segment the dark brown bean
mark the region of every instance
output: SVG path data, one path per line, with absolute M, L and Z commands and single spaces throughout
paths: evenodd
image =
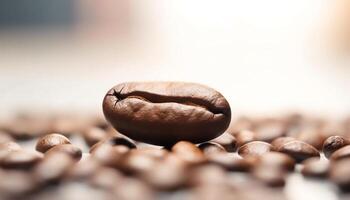
M 256 136 L 255 132 L 254 132 L 247 130 L 243 130 L 238 132 L 235 134 L 235 137 L 237 141 L 238 147 L 239 147 L 245 144 L 253 141 L 256 140 Z
M 345 146 L 335 151 L 330 157 L 331 160 L 338 160 L 350 157 L 350 145 L 346 145 L 348 146 Z
M 295 159 L 297 163 L 301 162 L 306 159 L 312 157 L 320 157 L 320 155 L 317 149 L 310 145 L 306 143 L 301 141 L 295 140 L 296 141 L 291 141 L 287 143 L 286 143 L 278 148 L 277 151 L 288 154 L 290 156 Z
M 332 181 L 333 182 L 339 186 L 339 188 L 345 191 L 350 191 L 350 167 L 349 169 L 350 163 L 350 158 L 346 158 L 332 163 L 330 166 L 329 176 Z
M 28 170 L 33 167 L 41 160 L 42 156 L 41 154 L 37 153 L 28 152 L 23 150 L 17 150 L 19 151 L 15 151 L 11 152 L 4 157 L 1 161 L 0 164 L 3 168 L 12 169 L 24 169 Z
M 212 154 L 208 156 L 208 159 L 210 163 L 218 165 L 229 171 L 240 171 L 245 172 L 250 170 L 252 165 L 245 159 L 243 159 L 237 156 L 226 153 L 218 153 L 216 154 Z
M 237 141 L 235 137 L 227 132 L 226 132 L 211 141 L 219 144 L 224 147 L 227 152 L 235 152 L 237 149 Z
M 310 158 L 302 162 L 303 167 L 301 171 L 301 172 L 304 176 L 311 177 L 320 178 L 324 178 L 328 176 L 329 168 L 329 162 L 325 160 L 322 160 L 316 157 L 312 157 L 314 158 Z
M 177 156 L 186 162 L 190 164 L 200 164 L 206 162 L 206 159 L 202 151 L 196 146 L 192 143 L 185 141 L 181 141 L 177 143 L 171 148 L 171 151 Z
M 221 146 L 222 145 L 212 142 L 204 142 L 206 143 L 202 143 L 197 147 L 202 150 L 205 155 L 214 154 L 212 153 L 226 152 L 225 148 Z
M 295 138 L 291 137 L 280 137 L 275 139 L 271 142 L 271 146 L 272 145 L 274 150 L 278 149 L 283 145 L 286 143 L 288 143 L 288 142 L 296 140 Z
M 238 154 L 243 157 L 252 156 L 259 156 L 270 151 L 271 151 L 272 146 L 269 144 L 265 142 L 259 141 L 252 141 L 254 142 L 250 142 L 240 147 L 238 151 Z
M 60 134 L 53 133 L 53 134 L 46 135 L 38 140 L 36 146 L 36 150 L 40 152 L 44 153 L 51 148 L 57 145 L 68 144 L 70 144 L 70 142 L 68 138 Z
M 201 143 L 212 139 L 220 135 L 228 128 L 231 118 L 231 113 L 229 104 L 225 98 L 218 92 L 210 88 L 203 85 L 193 83 L 173 82 L 130 82 L 117 85 L 107 92 L 103 102 L 103 109 L 106 119 L 120 132 L 135 140 L 158 145 L 166 146 L 171 145 L 181 140 L 186 140 L 195 143 Z
M 258 165 L 262 165 L 273 168 L 280 168 L 286 170 L 293 171 L 294 169 L 295 163 L 294 159 L 289 156 L 288 155 L 277 152 L 268 152 L 258 157 L 257 163 Z
M 53 147 L 47 151 L 46 150 L 45 156 L 47 156 L 52 153 L 60 152 L 65 153 L 70 156 L 76 160 L 80 160 L 82 157 L 82 152 L 80 148 L 71 144 L 61 144 L 63 145 L 58 145 Z
M 350 144 L 350 141 L 341 136 L 330 136 L 324 141 L 323 145 L 323 149 L 324 155 L 328 158 L 336 151 L 341 148 L 345 146 Z
M 97 127 L 93 127 L 91 128 L 90 128 L 83 133 L 83 136 L 86 143 L 90 146 L 92 146 L 97 143 L 107 138 L 108 137 L 108 133 L 103 129 Z

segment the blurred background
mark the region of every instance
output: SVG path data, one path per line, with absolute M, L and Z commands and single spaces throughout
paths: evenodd
M 126 81 L 166 80 L 200 82 L 215 88 L 224 94 L 229 100 L 234 113 L 262 114 L 266 113 L 295 110 L 337 117 L 350 113 L 350 72 L 349 61 L 350 39 L 350 3 L 346 0 L 311 0 L 307 1 L 249 0 L 245 1 L 231 0 L 212 1 L 214 0 L 138 1 L 109 0 L 103 1 L 83 0 L 28 0 L 24 2 L 17 0 L 1 0 L 0 5 L 0 116 L 7 116 L 19 110 L 57 110 L 84 111 L 101 113 L 101 103 L 105 92 L 115 84 Z

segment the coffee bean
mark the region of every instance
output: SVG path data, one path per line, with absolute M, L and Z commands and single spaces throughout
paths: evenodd
M 96 144 L 90 149 L 91 157 L 96 160 L 103 165 L 113 167 L 118 167 L 120 166 L 119 162 L 123 155 L 124 154 L 129 151 L 129 148 L 123 145 L 112 146 L 108 144 L 106 144 L 102 142 L 103 143 L 98 143 Z
M 5 158 L 9 153 L 16 151 L 22 150 L 22 149 L 19 144 L 18 144 L 14 142 L 6 142 L 4 143 L 0 143 L 0 163 L 1 161 L 1 160 Z
M 189 180 L 189 185 L 194 186 L 206 185 L 210 184 L 215 185 L 223 185 L 227 183 L 227 175 L 225 171 L 223 169 L 216 165 L 204 165 L 195 168 L 191 170 L 191 177 Z
M 286 132 L 286 128 L 284 124 L 280 122 L 272 121 L 269 121 L 262 123 L 257 127 L 254 129 L 255 135 L 256 140 L 268 142 L 270 142 L 279 137 L 280 137 L 284 136 Z
M 107 138 L 108 136 L 107 132 L 101 128 L 93 127 L 85 131 L 83 134 L 84 139 L 89 146 L 92 146 L 97 143 Z
M 80 160 L 82 156 L 82 152 L 80 148 L 71 144 L 63 144 L 61 145 L 57 145 L 53 147 L 47 151 L 46 150 L 45 156 L 47 156 L 52 153 L 60 152 L 65 153 L 70 156 L 76 160 Z
M 129 200 L 134 200 L 138 199 L 147 200 L 152 200 L 157 199 L 154 192 L 148 185 L 138 179 L 126 178 L 124 179 L 123 179 L 122 183 L 116 187 L 112 199 Z
M 273 168 L 269 166 L 261 165 L 258 166 L 253 168 L 253 169 L 252 173 L 254 177 L 266 184 L 270 186 L 277 187 L 279 187 L 284 186 L 287 174 L 286 171 L 280 168 Z
M 31 175 L 32 174 L 23 171 L 13 170 L 8 170 L 5 172 L 0 172 L 0 198 L 3 199 L 26 199 L 25 196 L 31 193 L 36 190 L 38 186 L 37 184 Z
M 273 168 L 280 168 L 286 170 L 293 171 L 294 169 L 295 163 L 294 159 L 289 156 L 288 155 L 277 152 L 268 152 L 258 157 L 257 164 L 258 165 L 262 165 Z
M 348 146 L 345 146 L 335 151 L 330 157 L 331 160 L 338 160 L 350 157 L 350 145 L 346 145 Z
M 4 167 L 2 168 L 13 169 L 23 169 L 27 170 L 31 168 L 41 160 L 42 156 L 41 154 L 37 153 L 28 152 L 23 150 L 17 150 L 19 151 L 15 151 L 11 152 L 4 157 L 0 162 L 0 166 Z
M 324 141 L 323 145 L 323 149 L 324 155 L 328 158 L 336 151 L 341 148 L 349 144 L 350 144 L 350 141 L 341 136 L 330 136 Z
M 275 139 L 271 142 L 271 146 L 272 145 L 274 150 L 278 149 L 283 145 L 291 141 L 297 140 L 295 138 L 291 137 L 280 137 Z
M 243 157 L 252 156 L 259 156 L 270 151 L 271 151 L 272 146 L 269 144 L 265 142 L 259 141 L 252 141 L 254 142 L 250 142 L 240 147 L 238 151 L 238 154 Z
M 300 132 L 297 137 L 298 140 L 305 142 L 313 146 L 317 149 L 322 149 L 323 143 L 325 139 L 323 134 L 319 131 L 321 130 L 313 129 L 307 129 Z
M 208 159 L 210 163 L 220 166 L 229 171 L 239 171 L 244 172 L 249 171 L 252 165 L 245 159 L 243 159 L 235 155 L 233 155 L 226 153 L 216 153 L 218 154 L 214 154 L 208 155 Z
M 239 147 L 245 144 L 253 141 L 256 140 L 256 136 L 255 132 L 254 132 L 247 130 L 243 130 L 238 132 L 234 135 L 237 141 L 237 143 Z
M 234 136 L 233 136 L 227 132 L 226 132 L 211 141 L 219 144 L 224 147 L 227 152 L 235 152 L 237 148 L 237 141 Z
M 317 149 L 310 145 L 306 143 L 301 141 L 295 140 L 296 141 L 291 141 L 286 143 L 278 148 L 277 151 L 288 154 L 290 156 L 295 159 L 297 163 L 301 162 L 306 159 L 312 157 L 320 157 L 320 155 Z
M 231 114 L 230 107 L 226 99 L 218 92 L 213 89 L 199 84 L 178 82 L 130 82 L 120 84 L 109 90 L 104 99 L 103 104 L 103 110 L 106 118 L 118 131 L 135 140 L 162 146 L 171 145 L 181 140 L 186 140 L 195 143 L 201 143 L 212 139 L 218 136 L 228 128 L 231 118 Z
M 30 139 L 41 136 L 48 132 L 49 132 L 49 121 L 46 119 L 41 118 L 37 118 L 36 116 L 32 117 L 28 117 L 26 116 L 22 117 L 20 116 L 14 119 L 13 119 L 8 123 L 4 129 L 7 133 L 8 133 L 14 138 L 20 140 L 25 140 Z
M 205 155 L 207 155 L 220 152 L 226 152 L 226 150 L 219 144 L 212 142 L 204 142 L 206 143 L 202 143 L 197 147 L 202 150 Z
M 324 160 L 322 160 L 316 157 L 312 157 L 314 158 L 310 158 L 302 162 L 303 167 L 301 171 L 301 173 L 305 176 L 310 177 L 323 178 L 327 177 L 329 169 L 329 162 Z
M 89 182 L 92 186 L 103 189 L 108 190 L 112 190 L 118 185 L 122 183 L 123 175 L 114 169 L 108 168 L 101 168 L 97 171 L 90 177 Z
M 333 162 L 330 166 L 329 176 L 332 181 L 333 182 L 337 185 L 338 185 L 341 190 L 346 191 L 350 191 L 350 167 L 349 169 L 350 163 L 350 158 L 345 158 L 336 162 Z
M 169 152 L 167 150 L 163 149 L 150 147 L 146 147 L 146 148 L 139 149 L 137 150 L 142 151 L 142 153 L 151 157 L 155 159 L 163 159 Z
M 141 174 L 145 173 L 149 171 L 155 166 L 157 159 L 144 153 L 142 150 L 138 150 L 134 149 L 136 150 L 132 150 L 124 155 L 121 159 L 120 164 L 120 169 L 124 172 L 128 174 Z
M 192 143 L 185 141 L 181 141 L 177 143 L 171 148 L 171 151 L 177 156 L 186 162 L 190 164 L 200 164 L 206 162 L 206 159 L 202 151 L 196 146 Z
M 115 136 L 111 136 L 106 139 L 102 141 L 103 143 L 108 144 L 112 146 L 125 146 L 129 148 L 130 149 L 136 148 L 136 144 L 130 139 L 126 137 L 117 135 Z
M 3 143 L 10 142 L 14 140 L 9 134 L 5 132 L 0 130 L 0 144 Z
M 57 145 L 68 144 L 70 144 L 70 142 L 68 138 L 60 134 L 53 133 L 53 134 L 46 135 L 38 140 L 36 146 L 36 150 L 40 152 L 44 153 L 51 148 Z
M 94 159 L 90 157 L 89 158 L 82 160 L 81 161 L 77 163 L 68 170 L 65 176 L 65 178 L 69 179 L 70 180 L 83 180 L 88 178 L 95 174 L 102 166 Z

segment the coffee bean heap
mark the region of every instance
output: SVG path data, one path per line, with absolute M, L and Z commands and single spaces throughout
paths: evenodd
M 335 129 L 335 122 L 294 114 L 277 117 L 253 118 L 239 117 L 234 120 L 227 131 L 213 140 L 197 144 L 187 141 L 179 141 L 172 145 L 162 146 L 154 146 L 139 141 L 135 141 L 116 131 L 105 120 L 92 117 L 81 117 L 77 115 L 69 120 L 64 116 L 47 117 L 51 120 L 44 121 L 33 115 L 27 114 L 26 118 L 19 116 L 1 124 L 0 145 L 0 199 L 46 199 L 53 196 L 57 199 L 89 198 L 108 199 L 165 199 L 169 198 L 182 199 L 285 199 L 283 188 L 289 175 L 300 172 L 305 178 L 322 179 L 338 186 L 339 190 L 345 192 L 350 190 L 350 135 L 350 127 L 348 121 L 338 122 Z M 27 131 L 21 133 L 17 125 Z M 249 191 L 254 186 L 254 193 Z

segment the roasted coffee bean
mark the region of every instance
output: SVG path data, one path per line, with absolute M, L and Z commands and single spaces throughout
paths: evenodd
M 288 143 L 288 142 L 296 140 L 295 138 L 291 137 L 280 137 L 275 139 L 271 142 L 271 146 L 272 145 L 274 150 L 278 149 L 279 148 L 286 143 Z
M 211 141 L 217 143 L 224 147 L 227 152 L 235 152 L 237 149 L 237 141 L 234 136 L 230 134 L 227 132 L 224 133 L 218 137 Z
M 53 147 L 47 151 L 46 150 L 45 156 L 49 156 L 48 155 L 53 153 L 60 152 L 65 153 L 70 156 L 76 160 L 80 160 L 82 157 L 82 152 L 80 148 L 71 144 L 61 144 L 63 145 L 58 145 Z
M 11 152 L 4 157 L 0 162 L 0 166 L 4 167 L 2 168 L 13 169 L 25 169 L 27 170 L 31 168 L 41 160 L 42 156 L 41 154 L 37 153 L 28 152 L 23 150 L 17 150 L 19 151 L 15 151 Z
M 53 119 L 51 123 L 50 132 L 53 132 L 60 133 L 66 136 L 69 136 L 73 134 L 82 132 L 88 125 L 88 120 L 86 119 L 82 116 L 76 115 L 67 114 L 62 116 L 57 116 Z
M 325 160 L 322 160 L 316 157 L 312 157 L 314 158 L 310 158 L 302 162 L 303 167 L 301 171 L 301 173 L 305 176 L 310 177 L 323 178 L 327 177 L 329 170 L 329 162 Z
M 0 146 L 0 161 L 10 153 L 16 151 L 22 150 L 22 149 L 19 144 L 18 144 L 14 142 L 4 142 L 6 143 L 1 143 Z
M 120 166 L 119 162 L 122 157 L 125 153 L 129 151 L 129 148 L 123 145 L 112 146 L 104 143 L 97 143 L 90 149 L 91 157 L 96 160 L 103 165 L 109 166 L 112 167 L 118 167 Z
M 234 135 L 237 141 L 237 143 L 239 147 L 245 144 L 253 141 L 256 140 L 256 136 L 255 132 L 254 132 L 247 130 L 243 130 L 238 132 Z
M 105 140 L 103 140 L 104 143 L 114 146 L 122 145 L 128 147 L 130 149 L 136 148 L 136 146 L 135 142 L 134 142 L 130 139 L 126 137 L 118 135 L 114 135 L 116 136 L 111 136 Z
M 113 190 L 116 186 L 121 184 L 122 182 L 123 176 L 121 173 L 114 169 L 104 167 L 106 168 L 101 168 L 97 171 L 90 177 L 89 182 L 92 186 L 103 189 L 108 190 Z
M 98 161 L 90 157 L 87 157 L 87 158 L 80 161 L 74 165 L 69 169 L 65 175 L 65 179 L 66 178 L 69 180 L 82 180 L 87 179 L 97 172 L 102 167 Z
M 226 170 L 224 170 L 218 166 L 214 165 L 204 165 L 195 168 L 191 170 L 191 178 L 187 181 L 189 181 L 189 185 L 193 186 L 208 185 L 208 184 L 215 185 L 225 185 L 227 182 L 227 175 L 225 171 Z
M 0 172 L 0 198 L 3 199 L 26 199 L 25 195 L 29 194 L 37 189 L 38 185 L 37 184 L 31 175 L 32 174 L 23 171 L 13 170 L 6 170 L 6 172 Z
M 325 139 L 323 133 L 320 132 L 320 130 L 314 129 L 307 129 L 300 132 L 297 137 L 298 140 L 305 142 L 311 145 L 317 149 L 321 150 L 323 145 L 323 143 Z
M 268 152 L 258 157 L 257 164 L 258 165 L 262 165 L 273 168 L 280 168 L 286 170 L 293 171 L 294 169 L 295 163 L 294 159 L 289 156 L 288 155 L 277 152 Z
M 350 167 L 349 169 L 350 163 L 350 158 L 346 158 L 332 163 L 330 166 L 329 176 L 332 181 L 333 182 L 338 185 L 340 189 L 348 192 L 349 190 L 350 192 Z
M 177 143 L 171 148 L 171 151 L 177 156 L 186 162 L 190 164 L 200 164 L 206 162 L 206 159 L 202 151 L 196 146 L 192 143 L 185 141 L 181 141 Z
M 0 130 L 0 144 L 3 143 L 10 142 L 14 140 L 9 134 L 5 132 Z
M 259 166 L 254 167 L 252 173 L 254 177 L 266 184 L 273 187 L 280 187 L 285 185 L 285 182 L 287 174 L 286 171 L 281 168 L 273 168 L 269 166 L 261 165 L 257 165 Z
M 40 152 L 44 153 L 51 148 L 58 145 L 66 144 L 70 144 L 70 142 L 68 138 L 60 134 L 53 133 L 53 134 L 46 135 L 38 140 L 36 146 L 36 150 Z
M 97 143 L 107 138 L 108 137 L 108 133 L 103 129 L 96 127 L 92 127 L 85 131 L 83 134 L 84 139 L 89 146 L 92 146 Z
M 104 99 L 103 104 L 103 110 L 106 118 L 118 131 L 135 140 L 158 145 L 166 146 L 171 145 L 181 140 L 186 140 L 195 143 L 199 143 L 207 141 L 219 136 L 228 128 L 231 118 L 231 113 L 229 104 L 225 98 L 218 92 L 213 89 L 199 84 L 178 82 L 131 82 L 120 84 L 109 90 Z
M 252 141 L 254 142 L 250 142 L 240 147 L 238 151 L 238 154 L 243 157 L 252 156 L 259 156 L 270 151 L 271 151 L 272 146 L 269 144 L 265 142 L 259 141 Z
M 219 144 L 212 142 L 204 142 L 206 143 L 202 143 L 197 147 L 202 150 L 205 155 L 207 155 L 220 152 L 226 152 L 225 148 L 223 147 Z
M 324 141 L 323 145 L 323 149 L 324 155 L 328 158 L 336 151 L 341 148 L 345 146 L 350 144 L 350 141 L 341 136 L 330 136 Z
M 158 148 L 148 147 L 144 147 L 146 148 L 139 149 L 137 149 L 143 153 L 143 154 L 147 155 L 156 159 L 161 159 L 165 157 L 169 152 L 167 150 Z
M 278 148 L 277 151 L 288 154 L 290 156 L 295 159 L 297 163 L 301 162 L 306 159 L 312 157 L 320 157 L 320 155 L 317 149 L 310 145 L 306 143 L 301 141 L 295 140 L 296 141 L 291 141 L 286 143 Z
M 346 145 L 348 146 L 345 146 L 335 151 L 330 157 L 331 160 L 338 160 L 350 157 L 350 145 Z
M 269 121 L 259 124 L 259 126 L 254 129 L 255 135 L 256 140 L 268 142 L 270 142 L 279 137 L 280 137 L 284 136 L 286 132 L 286 128 L 284 124 L 280 122 L 272 121 Z
M 32 116 L 33 117 L 24 116 L 20 116 L 10 121 L 4 129 L 7 133 L 8 133 L 14 138 L 19 140 L 23 140 L 30 139 L 44 135 L 45 133 L 49 132 L 49 121 L 40 117 Z
M 55 183 L 63 179 L 65 175 L 68 171 L 74 164 L 75 162 L 73 158 L 65 153 L 59 152 L 55 152 L 57 153 L 52 153 L 48 156 L 46 156 L 34 167 L 33 172 L 36 181 L 37 181 L 41 184 Z
M 216 153 L 218 154 L 214 154 L 208 155 L 208 159 L 210 163 L 220 166 L 229 171 L 238 171 L 245 172 L 250 170 L 252 165 L 245 159 L 243 159 L 235 155 L 233 155 L 226 153 Z
M 155 165 L 157 161 L 157 159 L 151 156 L 146 154 L 141 150 L 137 150 L 135 149 L 125 154 L 121 159 L 119 163 L 120 163 L 120 169 L 124 172 L 128 174 L 140 174 L 145 173 L 151 170 Z

